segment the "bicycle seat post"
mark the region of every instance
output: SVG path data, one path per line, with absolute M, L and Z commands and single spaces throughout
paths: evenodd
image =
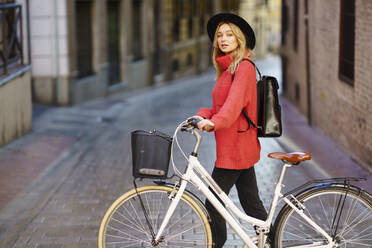
M 278 199 L 282 196 L 281 191 L 283 187 L 283 182 L 286 170 L 288 168 L 292 166 L 292 164 L 284 162 L 278 181 L 276 185 L 274 193 L 274 197 L 270 208 L 268 219 L 268 220 L 270 224 L 274 216 L 275 208 L 277 207 Z

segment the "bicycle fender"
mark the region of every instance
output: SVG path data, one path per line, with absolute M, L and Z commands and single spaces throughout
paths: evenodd
M 356 190 L 361 191 L 362 191 L 369 194 L 368 192 L 358 187 L 351 184 L 350 185 L 350 181 L 357 181 L 366 180 L 366 178 L 355 178 L 347 177 L 345 178 L 335 178 L 319 179 L 308 181 L 300 186 L 294 189 L 287 192 L 287 193 L 283 194 L 283 197 L 285 197 L 292 194 L 296 193 L 296 195 L 296 196 L 308 190 L 315 188 L 319 188 L 331 186 L 335 185 L 336 186 L 344 186 L 344 187 L 348 185 Z
M 361 192 L 361 194 L 365 194 L 366 195 L 371 199 L 372 199 L 372 195 L 368 192 L 362 188 L 359 187 L 351 184 L 347 184 L 334 182 L 335 183 L 325 183 L 316 185 L 308 188 L 295 195 L 295 197 L 299 196 L 299 195 L 307 192 L 308 191 L 316 189 L 328 187 L 332 187 L 349 188 L 356 191 Z

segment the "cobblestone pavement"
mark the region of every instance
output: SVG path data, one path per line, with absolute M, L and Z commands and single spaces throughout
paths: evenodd
M 29 185 L 18 191 L 17 195 L 0 210 L 0 247 L 28 248 L 50 248 L 97 247 L 97 239 L 100 222 L 105 212 L 114 200 L 133 187 L 130 148 L 130 132 L 139 129 L 147 130 L 156 129 L 171 135 L 177 124 L 193 114 L 202 106 L 210 106 L 210 92 L 213 86 L 214 72 L 209 72 L 198 76 L 177 80 L 171 85 L 163 85 L 150 89 L 143 89 L 119 94 L 106 98 L 68 108 L 57 108 L 44 112 L 34 124 L 33 134 L 23 139 L 30 139 L 44 135 L 49 139 L 51 135 L 63 138 L 58 158 L 47 166 L 42 165 L 40 170 Z M 283 146 L 283 141 L 279 142 L 275 139 L 261 139 L 262 149 L 260 162 L 256 166 L 256 170 L 260 192 L 265 208 L 269 207 L 278 175 L 281 168 L 281 162 L 267 158 L 268 152 L 285 151 L 290 145 Z M 310 179 L 324 177 L 321 170 L 305 162 L 300 166 L 289 169 L 285 182 L 287 190 Z M 211 172 L 215 156 L 213 134 L 204 134 L 199 157 L 202 164 Z M 236 235 L 229 229 L 226 247 L 241 247 L 242 243 Z M 190 152 L 194 139 L 186 134 L 181 134 L 180 139 L 185 151 Z M 51 154 L 44 146 L 35 152 L 34 157 Z M 0 151 L 0 160 L 4 156 L 1 152 L 25 141 L 19 141 L 11 144 Z M 176 163 L 182 167 L 185 163 L 179 154 L 175 154 Z M 230 194 L 235 203 L 239 201 L 235 189 Z M 151 180 L 142 180 L 139 185 L 151 184 Z M 67 142 L 68 148 L 64 148 Z

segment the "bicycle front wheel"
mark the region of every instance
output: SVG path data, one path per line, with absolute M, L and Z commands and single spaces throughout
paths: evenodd
M 338 246 L 336 247 L 351 247 L 355 248 L 372 247 L 372 200 L 370 196 L 353 188 L 346 188 L 343 186 L 331 186 L 322 188 L 315 188 L 305 192 L 296 198 L 301 202 L 304 207 L 303 212 L 332 237 Z M 276 229 L 275 234 L 275 247 L 319 247 L 328 243 L 326 239 L 315 229 L 290 207 L 287 204 L 281 211 L 278 216 L 275 225 Z
M 159 244 L 153 244 L 153 238 L 138 196 L 136 190 L 132 190 L 122 196 L 114 202 L 106 213 L 102 221 L 99 232 L 98 243 L 98 248 L 147 247 L 212 247 L 212 240 L 211 229 L 207 218 L 203 210 L 193 198 L 186 193 L 183 194 L 179 203 L 167 226 L 163 233 Z M 137 191 L 141 198 L 147 213 L 149 221 L 155 234 L 156 234 L 169 207 L 172 200 L 168 198 L 173 188 L 165 186 L 154 186 L 137 187 Z

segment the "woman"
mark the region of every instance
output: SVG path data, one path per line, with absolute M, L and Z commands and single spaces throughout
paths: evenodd
M 213 63 L 217 73 L 217 81 L 212 93 L 212 108 L 201 108 L 195 116 L 201 120 L 198 124 L 198 128 L 202 131 L 214 131 L 216 142 L 217 158 L 213 172 L 212 177 L 227 195 L 233 185 L 236 185 L 240 202 L 245 212 L 249 215 L 263 220 L 267 219 L 267 213 L 259 197 L 255 173 L 253 166 L 260 158 L 260 145 L 257 135 L 257 130 L 252 127 L 248 128 L 248 122 L 241 113 L 244 107 L 248 115 L 253 121 L 257 119 L 257 104 L 256 73 L 254 65 L 245 59 L 252 59 L 252 50 L 255 45 L 255 35 L 249 24 L 239 16 L 227 13 L 214 15 L 208 22 L 207 30 L 213 45 Z M 208 200 L 206 206 L 210 214 L 215 231 L 215 247 L 222 247 L 226 240 L 226 225 L 225 221 L 214 208 Z

